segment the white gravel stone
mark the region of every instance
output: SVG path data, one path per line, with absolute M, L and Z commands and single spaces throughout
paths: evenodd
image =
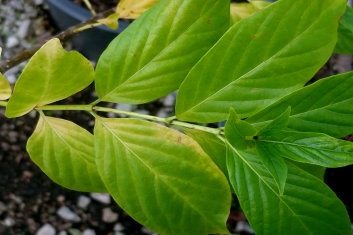
M 82 195 L 80 196 L 79 196 L 77 205 L 79 205 L 77 206 L 83 209 L 86 209 L 91 202 L 91 199 L 90 198 L 83 195 Z
M 58 235 L 67 235 L 67 232 L 65 231 L 60 231 Z
M 236 226 L 235 231 L 239 233 L 241 232 L 245 232 L 251 234 L 255 234 L 253 230 L 249 225 L 249 224 L 243 221 L 239 221 Z
M 15 220 L 14 219 L 10 217 L 6 217 L 3 222 L 3 224 L 7 227 L 11 227 L 15 225 Z
M 91 229 L 86 229 L 84 230 L 82 235 L 96 235 L 95 231 Z
M 34 2 L 36 5 L 40 5 L 43 4 L 44 0 L 34 0 Z
M 111 202 L 111 198 L 109 194 L 103 193 L 91 193 L 90 195 L 93 199 L 102 203 L 103 204 L 110 204 Z
M 118 223 L 114 225 L 114 231 L 118 231 L 119 232 L 124 230 L 124 228 L 122 224 Z
M 52 225 L 48 224 L 46 224 L 42 226 L 36 233 L 36 235 L 55 235 L 56 233 L 55 229 Z
M 117 221 L 119 216 L 118 214 L 114 212 L 109 208 L 105 208 L 104 207 L 103 212 L 102 220 L 107 223 L 113 223 Z
M 141 229 L 142 233 L 152 235 L 159 235 L 155 233 L 144 227 Z
M 116 109 L 119 109 L 124 111 L 128 111 L 130 112 L 136 109 L 136 105 L 126 104 L 117 104 L 116 107 Z
M 66 206 L 62 206 L 62 208 L 61 206 L 57 212 L 58 215 L 63 219 L 69 221 L 76 222 L 80 222 L 81 220 L 81 218 L 67 207 Z
M 169 94 L 169 95 L 165 97 L 163 104 L 166 106 L 174 106 L 175 102 L 175 94 Z
M 18 37 L 24 39 L 28 34 L 29 29 L 31 22 L 28 18 L 27 20 L 21 21 L 21 24 L 20 22 L 19 28 L 17 32 Z
M 19 41 L 17 37 L 13 36 L 11 36 L 7 39 L 6 43 L 6 47 L 8 48 L 12 48 L 18 45 L 19 45 Z

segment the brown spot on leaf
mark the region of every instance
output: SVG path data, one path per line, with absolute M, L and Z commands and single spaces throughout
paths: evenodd
M 181 144 L 182 139 L 179 135 L 177 142 L 179 144 Z
M 207 22 L 207 24 L 212 24 L 212 21 L 209 19 Z
M 255 35 L 251 36 L 252 39 L 256 39 L 259 38 L 259 35 Z

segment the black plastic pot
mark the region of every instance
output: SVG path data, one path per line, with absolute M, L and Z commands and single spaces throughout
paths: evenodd
M 129 23 L 119 19 L 119 30 L 112 30 L 107 27 L 103 26 L 98 27 L 87 30 L 81 33 L 76 36 L 71 40 L 76 50 L 80 51 L 82 53 L 87 57 L 92 60 L 97 61 L 99 57 L 103 51 L 111 41 L 129 25 Z M 49 7 L 49 11 L 52 18 L 60 30 L 64 30 L 83 21 L 88 19 L 92 16 L 90 12 L 84 8 L 79 6 L 68 0 L 46 0 Z

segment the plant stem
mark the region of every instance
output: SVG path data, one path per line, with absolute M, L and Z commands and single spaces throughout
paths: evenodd
M 187 128 L 192 129 L 199 130 L 210 133 L 220 136 L 224 132 L 220 129 L 216 128 L 212 128 L 199 125 L 180 121 L 177 120 L 173 117 L 164 118 L 132 112 L 116 109 L 97 106 L 93 106 L 91 103 L 87 105 L 46 105 L 39 107 L 35 108 L 38 112 L 47 111 L 57 111 L 55 110 L 62 111 L 87 111 L 93 115 L 93 116 L 98 117 L 93 111 L 102 112 L 107 112 L 119 114 L 134 117 L 141 118 L 147 120 L 159 122 L 164 123 L 171 126 Z M 6 108 L 7 102 L 5 101 L 0 101 L 0 106 L 5 106 Z
M 53 111 L 58 110 L 62 111 L 64 110 L 81 111 L 92 111 L 92 106 L 90 105 L 47 105 L 43 106 L 36 108 L 36 110 L 41 111 L 49 110 Z
M 93 107 L 94 112 L 95 111 L 104 112 L 108 112 L 125 115 L 129 116 L 136 117 L 152 121 L 156 121 L 159 122 L 178 127 L 185 127 L 190 129 L 194 129 L 203 131 L 218 135 L 222 134 L 222 131 L 218 129 L 214 128 L 206 127 L 195 124 L 188 123 L 175 120 L 175 118 L 174 117 L 170 118 L 162 118 L 154 116 L 141 114 L 137 113 L 131 112 L 115 109 L 96 106 L 97 107 Z

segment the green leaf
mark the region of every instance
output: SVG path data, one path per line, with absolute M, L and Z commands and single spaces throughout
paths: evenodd
M 45 105 L 68 97 L 87 87 L 94 79 L 94 71 L 93 67 L 89 61 L 76 51 L 68 52 L 63 49 L 60 43 L 59 39 L 54 38 L 46 43 L 40 50 L 36 52 L 24 69 L 20 77 L 15 86 L 13 94 L 7 106 L 5 115 L 8 117 L 16 117 L 21 116 L 29 112 L 36 107 Z
M 95 164 L 94 145 L 94 139 L 92 134 L 79 126 L 69 121 L 61 119 L 49 117 L 41 116 L 34 132 L 27 142 L 27 150 L 34 163 L 36 163 L 43 172 L 56 183 L 62 186 L 73 190 L 87 192 L 106 192 L 105 187 L 99 175 Z
M 349 72 L 320 80 L 309 86 L 303 88 L 283 98 L 277 102 L 247 119 L 248 122 L 253 123 L 258 129 L 265 125 L 271 120 L 275 119 L 279 115 L 284 112 L 287 107 L 291 106 L 291 115 L 288 124 L 288 128 L 299 131 L 325 133 L 332 136 L 340 138 L 353 133 L 353 72 Z
M 324 180 L 324 179 L 326 168 L 320 166 L 309 164 L 292 161 L 288 160 L 289 161 L 296 166 L 318 178 L 322 181 Z
M 222 37 L 192 69 L 182 84 L 178 94 L 176 112 L 178 119 L 199 122 L 213 122 L 225 120 L 230 107 L 235 108 L 241 118 L 247 117 L 259 111 L 284 96 L 303 86 L 329 58 L 335 45 L 337 37 L 338 19 L 343 12 L 346 4 L 346 0 L 317 0 L 313 1 L 301 0 L 281 0 L 232 26 Z
M 288 164 L 288 175 L 283 196 L 276 191 L 276 184 L 272 178 L 270 173 L 263 166 L 254 152 L 244 152 L 230 151 L 227 157 L 227 162 L 230 180 L 238 198 L 241 206 L 257 235 L 265 235 L 284 234 L 288 235 L 307 234 L 318 234 L 329 235 L 334 234 L 351 235 L 351 226 L 348 215 L 343 204 L 329 188 L 321 181 L 317 178 L 289 163 Z
M 353 10 L 352 8 L 347 6 L 346 10 L 340 22 L 340 24 L 338 30 L 338 38 L 335 50 L 334 52 L 340 54 L 353 54 Z
M 255 135 L 257 131 L 253 126 L 245 121 L 239 119 L 234 109 L 230 109 L 230 114 L 227 122 L 225 128 L 225 135 L 230 143 L 235 147 L 239 149 L 246 149 L 248 145 L 247 137 L 251 137 Z
M 228 233 L 225 224 L 228 216 L 231 200 L 229 187 L 226 178 L 211 160 L 203 151 L 196 142 L 189 137 L 175 130 L 153 123 L 137 119 L 108 119 L 98 118 L 95 129 L 95 138 L 98 169 L 108 190 L 119 205 L 137 221 L 160 234 L 177 235 L 201 235 L 213 233 Z
M 228 175 L 227 171 L 226 162 L 226 147 L 223 141 L 219 139 L 216 135 L 206 132 L 198 130 L 186 128 L 182 130 L 189 136 L 195 140 L 209 156 L 213 161 L 222 171 L 226 176 Z
M 177 89 L 189 71 L 194 65 L 228 28 L 229 24 L 229 1 L 199 0 L 188 1 L 180 0 L 163 0 L 147 11 L 133 23 L 111 43 L 99 59 L 97 67 L 96 90 L 101 101 L 108 101 L 122 103 L 144 103 L 161 97 Z
M 286 111 L 281 114 L 266 126 L 262 129 L 259 131 L 258 135 L 260 136 L 265 135 L 269 135 L 274 134 L 281 131 L 286 128 L 288 123 L 291 111 L 291 109 L 289 106 Z
M 286 180 L 288 172 L 288 168 L 287 165 L 282 157 L 284 156 L 276 151 L 275 151 L 267 145 L 262 143 L 263 142 L 255 142 L 255 147 L 256 147 L 259 159 L 263 162 L 263 164 L 270 173 L 275 181 L 278 187 L 279 191 L 280 194 L 283 195 L 285 187 Z
M 9 83 L 5 77 L 0 73 L 0 100 L 4 100 L 8 99 L 11 95 L 11 88 Z
M 288 131 L 282 131 L 282 132 L 267 136 L 260 137 L 259 140 L 271 153 L 281 155 L 294 161 L 305 163 L 313 164 L 325 167 L 340 167 L 353 164 L 353 143 L 348 141 L 337 139 L 321 133 L 300 132 Z

